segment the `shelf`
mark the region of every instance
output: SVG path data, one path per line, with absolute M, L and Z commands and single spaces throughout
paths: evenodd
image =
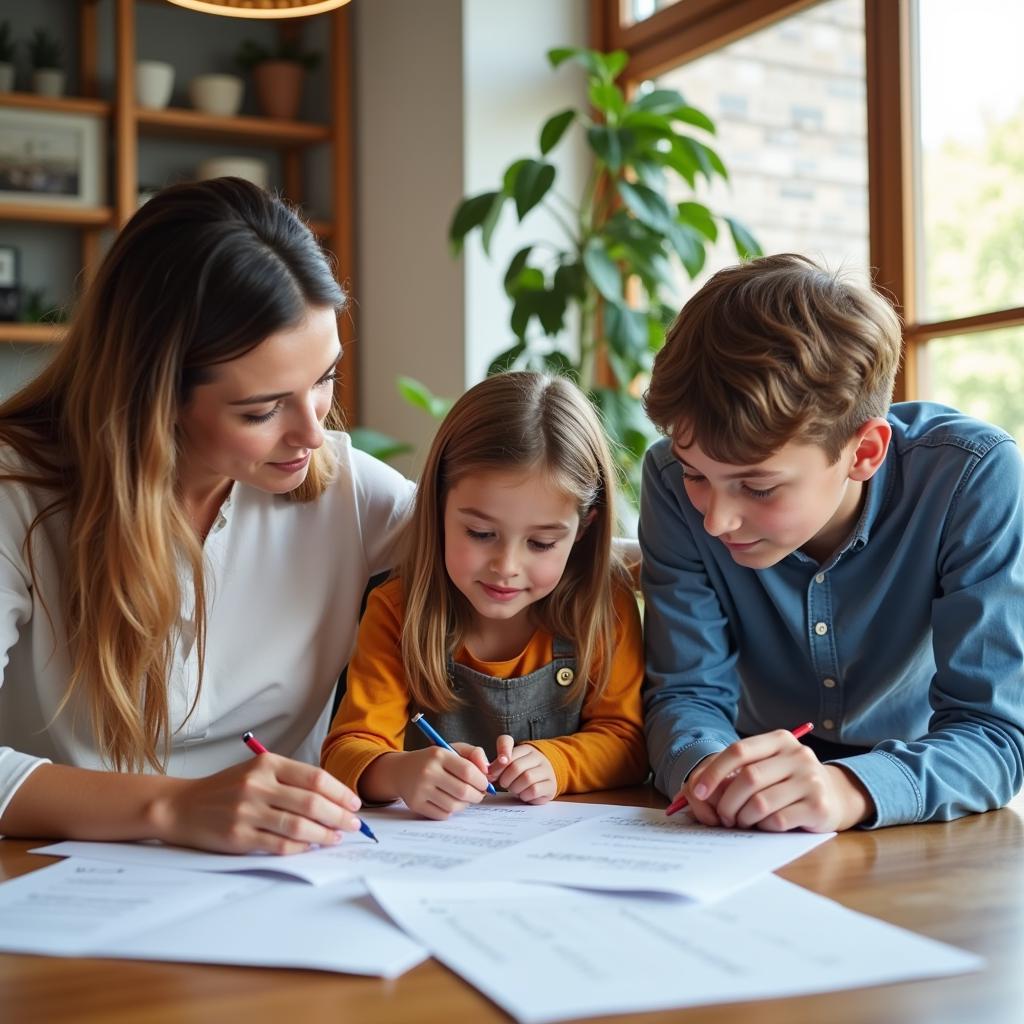
M 67 324 L 25 323 L 16 323 L 0 322 L 0 342 L 39 343 L 58 343 L 62 340 L 67 329 Z
M 183 108 L 148 109 L 140 107 L 135 114 L 139 132 L 154 135 L 166 135 L 181 138 L 245 141 L 255 144 L 292 146 L 307 145 L 330 141 L 331 131 L 328 125 L 251 116 L 223 117 Z
M 111 110 L 111 105 L 107 100 L 78 97 L 48 97 L 25 92 L 0 92 L 0 107 L 12 108 L 36 111 L 46 111 L 59 113 L 88 114 L 108 116 Z
M 42 204 L 28 204 L 0 202 L 0 222 L 21 221 L 97 227 L 107 226 L 113 224 L 113 210 L 109 207 L 82 207 Z

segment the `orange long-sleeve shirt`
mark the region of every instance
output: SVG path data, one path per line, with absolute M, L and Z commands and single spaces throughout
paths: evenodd
M 360 626 L 356 649 L 349 664 L 346 692 L 321 751 L 321 765 L 357 793 L 361 775 L 373 760 L 385 753 L 404 750 L 404 733 L 412 713 L 401 656 L 400 639 L 404 617 L 401 580 L 394 579 L 372 592 Z M 635 597 L 624 588 L 615 595 L 616 631 L 609 682 L 599 698 L 590 690 L 583 701 L 580 731 L 562 738 L 528 741 L 549 759 L 555 772 L 557 793 L 579 793 L 641 783 L 649 768 L 643 732 L 640 690 L 644 669 L 641 625 Z M 479 661 L 464 647 L 455 654 L 456 661 L 498 679 L 524 676 L 553 661 L 552 634 L 539 629 L 519 655 L 504 662 Z

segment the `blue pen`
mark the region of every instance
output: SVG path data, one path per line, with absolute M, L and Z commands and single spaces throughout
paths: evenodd
M 244 743 L 256 754 L 261 754 L 269 752 L 255 736 L 252 731 L 246 731 L 241 738 Z M 363 835 L 379 844 L 379 841 L 368 825 L 362 819 L 358 819 L 360 825 L 359 830 Z
M 425 736 L 435 745 L 454 752 L 458 753 L 426 720 L 422 713 L 417 713 L 410 719 L 411 723 L 416 725 Z M 489 781 L 487 784 L 487 792 L 492 795 L 496 795 L 497 791 Z

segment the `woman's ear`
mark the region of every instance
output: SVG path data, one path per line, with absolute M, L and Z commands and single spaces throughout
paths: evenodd
M 593 522 L 597 515 L 597 509 L 591 509 L 581 520 L 576 536 L 574 539 L 574 543 L 580 540 L 588 527 Z

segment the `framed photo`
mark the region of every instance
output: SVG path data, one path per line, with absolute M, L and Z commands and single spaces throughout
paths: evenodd
M 20 301 L 18 249 L 9 245 L 0 245 L 0 321 L 5 322 L 14 321 L 18 319 Z
M 0 108 L 0 202 L 78 207 L 104 205 L 106 197 L 105 152 L 105 120 L 101 115 L 63 113 Z

